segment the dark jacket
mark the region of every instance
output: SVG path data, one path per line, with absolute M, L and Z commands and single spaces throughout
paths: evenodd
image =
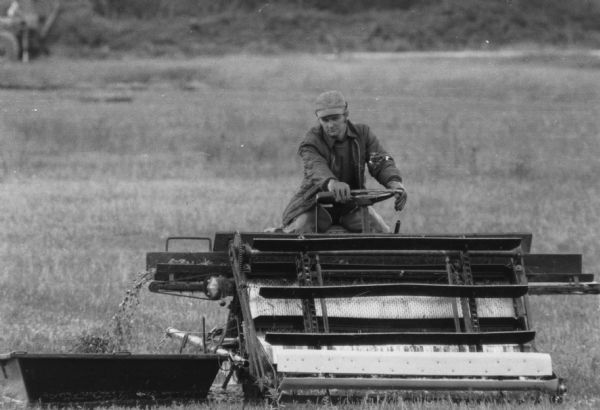
M 316 126 L 309 130 L 299 148 L 298 153 L 303 160 L 304 175 L 301 186 L 283 212 L 283 225 L 288 225 L 294 218 L 315 206 L 315 195 L 321 191 L 326 191 L 329 180 L 341 178 L 334 174 L 331 169 L 335 160 L 333 150 L 334 140 L 325 135 L 321 126 Z M 402 182 L 400 173 L 392 159 L 383 148 L 368 126 L 363 124 L 354 124 L 348 121 L 347 136 L 351 141 L 352 151 L 351 164 L 356 170 L 360 187 L 364 189 L 364 177 L 365 165 L 368 169 L 370 174 L 381 184 L 387 187 L 388 183 L 394 180 Z

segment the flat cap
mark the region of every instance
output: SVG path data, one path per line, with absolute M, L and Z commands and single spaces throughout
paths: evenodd
M 348 105 L 345 98 L 341 92 L 333 90 L 334 91 L 328 91 L 323 93 L 318 96 L 315 102 L 315 113 L 319 119 L 327 116 L 334 115 L 343 114 L 347 112 Z

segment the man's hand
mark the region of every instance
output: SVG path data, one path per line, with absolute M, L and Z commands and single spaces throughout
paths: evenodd
M 391 181 L 388 185 L 388 189 L 401 190 L 400 193 L 395 194 L 395 211 L 401 211 L 404 207 L 406 203 L 407 199 L 407 193 L 402 183 L 398 181 Z
M 335 198 L 336 202 L 346 202 L 351 198 L 349 185 L 343 182 L 333 179 L 331 179 L 328 183 L 327 187 L 328 191 L 333 193 Z

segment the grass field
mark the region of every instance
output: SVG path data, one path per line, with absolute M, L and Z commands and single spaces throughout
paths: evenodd
M 401 218 L 404 233 L 445 233 L 505 231 L 532 231 L 534 252 L 583 253 L 586 272 L 598 272 L 600 265 L 599 223 L 600 219 L 600 74 L 598 57 L 582 55 L 470 55 L 368 55 L 255 57 L 242 55 L 191 60 L 75 61 L 54 60 L 0 67 L 0 160 L 0 351 L 73 352 L 82 341 L 115 328 L 115 314 L 123 330 L 119 347 L 136 352 L 175 352 L 178 346 L 161 338 L 166 326 L 198 330 L 202 314 L 215 326 L 225 311 L 205 302 L 154 295 L 142 288 L 136 308 L 120 315 L 119 304 L 144 268 L 145 252 L 160 250 L 167 235 L 210 235 L 218 230 L 258 230 L 279 224 L 281 212 L 300 181 L 301 169 L 295 153 L 299 139 L 314 122 L 311 102 L 320 91 L 340 88 L 349 99 L 351 119 L 369 124 L 402 169 L 410 200 Z M 547 408 L 596 408 L 600 406 L 600 308 L 597 296 L 531 297 L 539 350 L 552 353 L 555 371 L 566 379 L 571 393 L 564 405 Z M 439 408 L 511 408 L 507 405 L 444 403 Z M 400 403 L 405 408 L 437 408 L 435 403 Z M 390 223 L 395 218 L 389 204 L 378 208 Z M 394 408 L 399 405 L 383 404 L 370 408 Z M 546 408 L 545 403 L 523 407 Z

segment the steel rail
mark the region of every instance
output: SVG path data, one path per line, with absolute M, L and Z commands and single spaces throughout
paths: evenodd
M 279 390 L 312 389 L 335 389 L 358 390 L 370 389 L 379 390 L 423 390 L 454 391 L 458 390 L 465 391 L 491 391 L 514 390 L 535 390 L 553 393 L 558 393 L 561 385 L 559 378 L 545 379 L 508 380 L 496 379 L 450 379 L 406 378 L 344 378 L 338 377 L 334 378 L 316 377 L 284 377 L 279 385 Z

